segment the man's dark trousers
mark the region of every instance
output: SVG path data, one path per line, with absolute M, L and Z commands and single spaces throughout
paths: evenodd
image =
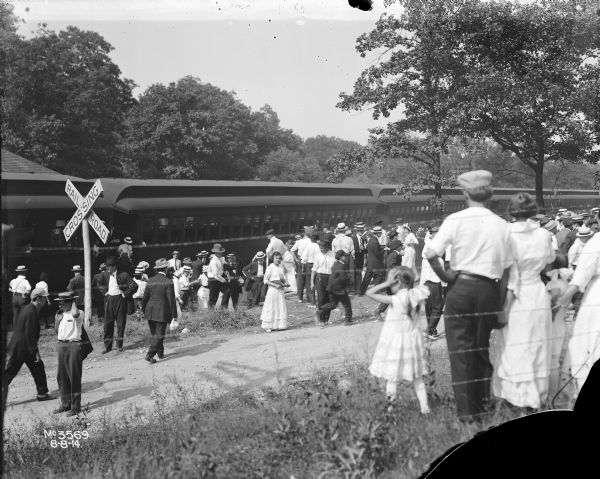
M 316 278 L 316 286 L 317 294 L 318 308 L 320 309 L 326 304 L 331 302 L 330 294 L 327 290 L 330 274 L 319 273 Z M 331 310 L 323 311 L 320 317 L 320 322 L 327 323 L 329 319 Z
M 497 282 L 490 280 L 465 278 L 459 275 L 455 282 L 449 286 L 445 307 L 445 328 L 457 414 L 460 420 L 483 420 L 490 397 L 490 381 L 493 370 L 489 357 L 489 340 L 491 331 L 497 320 L 497 313 L 500 309 L 499 304 L 499 288 Z
M 117 325 L 117 336 L 116 340 L 117 348 L 122 348 L 125 328 L 127 317 L 127 300 L 121 295 L 112 296 L 108 295 L 106 297 L 105 310 L 104 333 L 104 342 L 106 350 L 112 350 L 114 334 L 115 321 Z
M 306 283 L 306 268 L 307 268 L 306 264 L 300 264 L 297 270 L 297 295 L 298 299 L 302 301 L 304 297 L 304 290 Z
M 364 264 L 364 252 L 355 252 L 356 256 L 353 261 L 354 261 L 354 271 L 353 269 L 354 277 L 354 290 L 355 294 L 359 294 L 361 292 L 362 276 L 362 272 Z
M 258 306 L 262 299 L 264 302 L 264 298 L 266 294 L 266 290 L 265 286 L 263 282 L 263 277 L 256 277 L 252 283 L 250 291 L 248 291 L 248 307 Z
M 222 297 L 222 308 L 228 308 L 229 300 L 231 298 L 234 309 L 237 309 L 240 293 L 241 295 L 241 287 L 236 279 L 232 281 L 228 282 L 228 285 Z
M 315 300 L 312 290 L 312 282 L 311 277 L 312 273 L 313 263 L 302 264 L 302 274 L 298 276 L 300 280 L 298 284 L 298 298 L 302 301 L 304 292 L 306 292 L 306 301 L 309 303 L 314 304 Z
M 384 281 L 384 271 L 375 271 L 371 269 L 367 269 L 361 285 L 360 292 L 361 295 L 364 295 L 372 279 L 373 281 L 373 286 L 376 286 Z
M 209 279 L 208 283 L 209 291 L 208 308 L 214 308 L 218 300 L 219 295 L 224 289 L 225 284 L 215 279 Z
M 327 318 L 329 318 L 330 312 L 337 307 L 338 303 L 342 302 L 345 312 L 345 322 L 350 323 L 352 320 L 352 310 L 351 301 L 348 294 L 336 294 L 329 292 L 329 297 L 330 301 L 326 303 L 319 307 L 320 315 L 322 319 L 327 312 Z
M 24 348 L 16 348 L 7 352 L 7 360 L 6 365 L 2 379 L 3 394 L 7 394 L 8 387 L 20 370 L 23 364 L 27 365 L 33 377 L 36 387 L 38 396 L 42 396 L 48 393 L 47 380 L 44 364 L 42 360 L 36 362 L 36 355 L 31 353 Z
M 443 307 L 442 284 L 439 282 L 426 281 L 425 286 L 430 290 L 430 294 L 425 303 L 425 310 L 427 321 L 427 334 L 434 334 L 437 330 L 437 326 L 440 320 Z
M 148 351 L 147 356 L 152 357 L 156 354 L 160 356 L 164 356 L 164 339 L 166 334 L 167 322 L 151 321 L 151 319 L 148 323 L 151 335 L 151 343 Z
M 64 407 L 69 407 L 73 410 L 79 410 L 81 407 L 81 385 L 83 356 L 84 352 L 81 342 L 58 341 L 58 366 L 57 379 L 60 395 L 61 405 Z

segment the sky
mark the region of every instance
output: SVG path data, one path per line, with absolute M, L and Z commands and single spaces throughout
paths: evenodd
M 385 124 L 373 120 L 370 111 L 346 112 L 335 107 L 341 92 L 351 93 L 354 83 L 362 71 L 377 60 L 375 54 L 362 59 L 355 49 L 357 36 L 372 30 L 383 12 L 398 12 L 398 6 L 385 7 L 382 0 L 373 0 L 373 11 L 365 12 L 351 8 L 346 0 L 309 0 L 301 1 L 279 0 L 59 0 L 34 1 L 18 0 L 13 2 L 16 15 L 25 21 L 18 32 L 29 38 L 42 21 L 52 30 L 60 30 L 70 25 L 100 33 L 115 49 L 110 56 L 120 68 L 124 77 L 132 79 L 138 86 L 133 93 L 137 96 L 154 83 L 168 84 L 188 75 L 198 77 L 201 81 L 235 93 L 240 100 L 255 111 L 267 103 L 277 112 L 282 127 L 291 129 L 303 138 L 324 134 L 367 144 L 368 129 Z

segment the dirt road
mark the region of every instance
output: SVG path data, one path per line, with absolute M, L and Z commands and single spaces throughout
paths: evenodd
M 331 318 L 338 321 L 323 329 L 309 323 L 285 331 L 269 333 L 249 331 L 232 334 L 216 334 L 209 337 L 180 337 L 165 344 L 165 359 L 152 366 L 144 360 L 146 349 L 133 349 L 101 355 L 101 345 L 95 345 L 95 351 L 84 361 L 82 406 L 89 408 L 87 416 L 92 422 L 102 416 L 117 417 L 133 405 L 149 409 L 153 404 L 152 391 L 161 391 L 168 398 L 174 396 L 177 385 L 192 387 L 207 395 L 219 395 L 236 387 L 253 388 L 264 386 L 275 386 L 285 378 L 307 375 L 316 367 L 334 367 L 351 358 L 367 362 L 371 357 L 383 322 L 366 319 L 349 327 L 339 323 L 339 313 Z M 35 400 L 35 385 L 25 365 L 10 387 L 5 419 L 7 428 L 19 427 L 40 420 L 49 425 L 57 421 L 51 411 L 58 406 L 58 400 L 39 402 Z M 56 381 L 56 356 L 44 357 L 51 395 L 58 396 Z M 293 301 L 287 301 L 291 314 L 301 314 L 308 318 L 315 311 Z M 433 343 L 432 351 L 442 353 L 446 347 L 444 339 Z M 367 299 L 357 298 L 353 303 L 364 307 L 369 304 Z

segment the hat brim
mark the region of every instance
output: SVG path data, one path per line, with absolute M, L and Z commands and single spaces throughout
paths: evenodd
M 80 297 L 77 295 L 66 298 L 58 298 L 54 299 L 54 301 L 63 302 L 69 301 L 73 301 L 75 299 Z
M 211 252 L 214 253 L 223 253 L 227 250 L 223 248 L 224 249 L 211 249 Z

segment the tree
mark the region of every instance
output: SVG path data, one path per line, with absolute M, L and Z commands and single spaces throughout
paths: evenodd
M 254 178 L 260 165 L 268 154 L 282 146 L 296 149 L 302 141 L 290 131 L 281 129 L 277 115 L 268 105 L 258 112 L 253 112 L 238 100 L 233 93 L 228 92 L 189 76 L 167 86 L 159 84 L 149 87 L 139 98 L 138 104 L 130 111 L 126 120 L 127 129 L 122 148 L 129 169 L 143 177 L 205 179 L 226 179 L 241 180 Z
M 124 114 L 134 102 L 131 94 L 134 83 L 130 80 L 120 78 L 121 72 L 109 57 L 112 46 L 97 33 L 70 26 L 66 30 L 56 33 L 42 27 L 30 41 L 14 35 L 6 52 L 6 67 L 1 74 L 4 86 L 2 140 L 5 147 L 43 165 L 61 172 L 87 177 L 118 174 L 117 144 L 122 131 Z M 3 36 L 7 32 L 3 23 Z
M 600 102 L 600 12 L 589 8 L 590 2 L 547 1 L 530 4 L 468 1 L 464 3 L 454 18 L 456 33 L 462 41 L 453 54 L 466 65 L 465 85 L 457 96 L 464 105 L 462 116 L 465 125 L 464 132 L 477 137 L 489 136 L 504 148 L 514 153 L 521 162 L 533 171 L 538 204 L 543 206 L 544 170 L 546 164 L 559 161 L 580 162 L 598 162 L 600 138 L 597 106 Z
M 444 165 L 450 143 L 457 137 L 490 137 L 517 156 L 523 163 L 533 170 L 538 201 L 543 206 L 544 163 L 555 161 L 598 161 L 598 110 L 592 106 L 599 104 L 600 80 L 599 48 L 600 28 L 599 18 L 588 2 L 549 1 L 525 5 L 507 2 L 482 2 L 475 0 L 442 0 L 438 2 L 401 0 L 403 11 L 399 18 L 384 14 L 373 31 L 357 38 L 357 50 L 363 57 L 370 52 L 378 53 L 377 61 L 359 76 L 352 95 L 342 94 L 338 106 L 344 110 L 371 108 L 375 119 L 397 112 L 401 119 L 389 123 L 385 129 L 372 130 L 367 153 L 375 161 L 397 158 L 409 158 L 423 166 L 423 175 L 408 185 L 408 189 L 418 189 L 423 185 L 433 186 L 439 201 L 442 185 L 452 183 L 452 164 Z
M 265 181 L 296 182 L 325 182 L 325 175 L 315 157 L 309 155 L 305 155 L 302 151 L 293 151 L 286 148 L 281 148 L 276 151 L 270 153 L 258 170 L 258 179 Z
M 346 140 L 336 137 L 331 137 L 324 135 L 318 135 L 314 137 L 307 138 L 304 142 L 302 148 L 306 156 L 310 156 L 315 158 L 322 170 L 328 172 L 330 171 L 329 160 L 336 154 L 345 150 L 349 150 L 362 147 L 359 143 L 352 141 Z

